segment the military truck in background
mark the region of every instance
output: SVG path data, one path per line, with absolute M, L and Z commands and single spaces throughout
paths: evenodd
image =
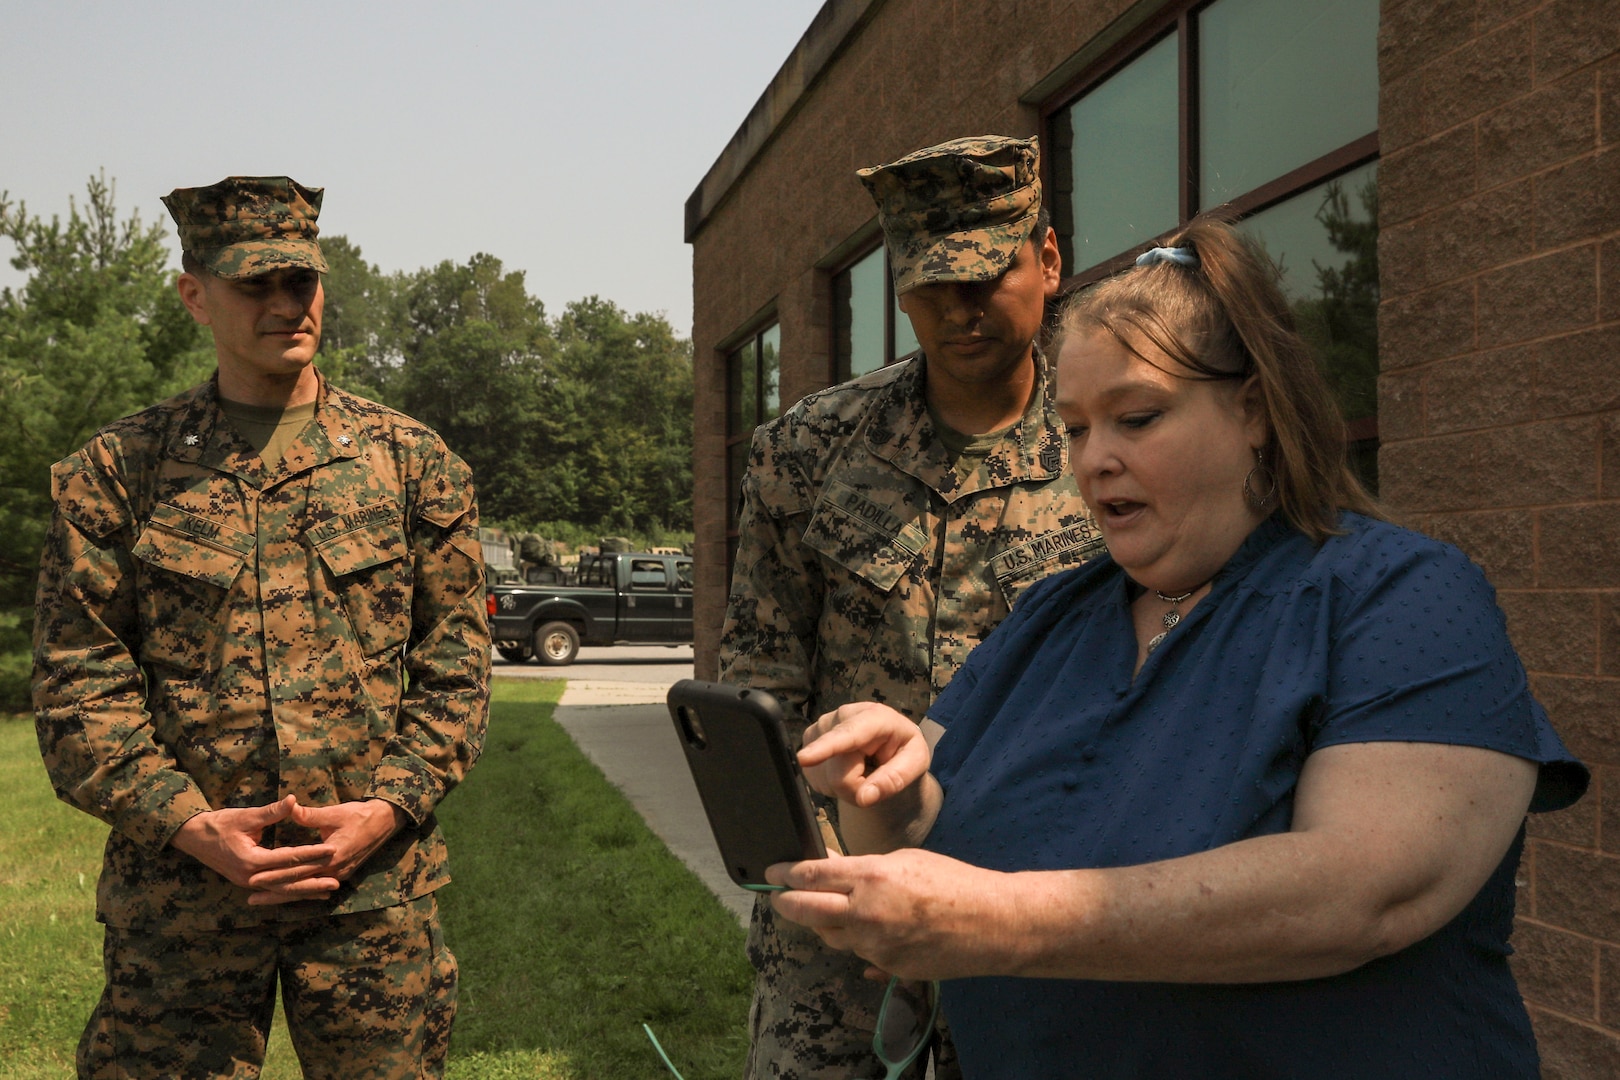
M 565 557 L 556 544 L 534 532 L 516 532 L 497 527 L 480 527 L 479 536 L 489 582 L 493 584 L 508 584 L 521 581 L 533 584 L 569 584 L 577 573 L 580 554 Z M 604 547 L 599 550 L 630 550 L 630 543 L 622 538 L 604 537 L 603 544 L 623 543 L 623 548 Z M 593 557 L 598 549 L 583 549 L 582 554 Z
M 513 537 L 512 544 L 516 557 L 520 580 L 533 584 L 566 584 L 570 579 L 570 571 L 558 554 L 555 545 L 535 533 L 520 533 Z
M 549 666 L 571 665 L 582 645 L 643 644 L 690 644 L 693 640 L 692 596 L 693 574 L 691 555 L 605 550 L 620 538 L 604 538 L 601 552 L 583 554 L 570 580 L 553 582 L 521 580 L 500 583 L 492 580 L 486 591 L 486 606 L 496 650 L 509 663 L 533 661 Z
M 488 581 L 492 584 L 520 580 L 520 572 L 514 560 L 510 541 L 505 530 L 492 527 L 480 527 L 478 531 Z

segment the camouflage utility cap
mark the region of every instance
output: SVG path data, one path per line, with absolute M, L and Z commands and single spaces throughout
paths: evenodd
M 222 278 L 240 280 L 284 268 L 308 268 L 325 274 L 328 268 L 316 239 L 319 231 L 317 223 L 324 188 L 308 188 L 287 177 L 232 177 L 207 187 L 174 189 L 163 201 L 177 225 L 182 248 L 210 272 Z
M 930 282 L 974 282 L 991 280 L 1004 273 L 1033 231 L 1041 204 L 1037 139 L 984 136 L 956 140 L 919 150 L 892 163 L 860 170 L 857 174 L 875 199 L 894 271 L 896 291 L 901 293 Z

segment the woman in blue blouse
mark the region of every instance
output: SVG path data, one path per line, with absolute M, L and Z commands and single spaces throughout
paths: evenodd
M 1071 465 L 1109 544 L 1110 557 L 1035 585 L 941 695 L 921 727 L 879 703 L 850 704 L 810 726 L 800 760 L 815 788 L 838 799 L 846 844 L 864 856 L 773 867 L 776 910 L 900 977 L 940 980 L 966 1077 L 1495 1078 L 1537 1076 L 1535 1041 L 1506 961 L 1525 812 L 1561 808 L 1581 796 L 1587 780 L 1534 701 L 1486 579 L 1458 550 L 1384 522 L 1345 464 L 1343 424 L 1266 262 L 1225 225 L 1199 223 L 1070 305 L 1059 328 L 1058 409 L 1070 429 Z

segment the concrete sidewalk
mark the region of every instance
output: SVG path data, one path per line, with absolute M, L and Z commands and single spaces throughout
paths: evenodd
M 656 682 L 570 681 L 555 712 L 555 718 L 613 785 L 620 789 L 658 837 L 685 863 L 746 926 L 754 895 L 733 884 L 724 869 L 676 732 L 663 702 L 667 686 Z

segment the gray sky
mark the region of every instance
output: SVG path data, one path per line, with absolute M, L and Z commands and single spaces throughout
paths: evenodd
M 690 333 L 690 249 L 682 240 L 683 204 L 820 8 L 822 0 L 529 0 L 470 0 L 461 4 L 402 2 L 179 3 L 172 0 L 0 0 L 0 187 L 35 214 L 63 213 L 97 169 L 116 181 L 119 213 L 171 225 L 158 198 L 175 187 L 209 184 L 229 174 L 283 174 L 326 189 L 322 233 L 347 235 L 382 270 L 409 270 L 485 250 L 526 273 L 529 289 L 556 315 L 568 301 L 596 293 L 632 311 L 663 311 L 680 334 Z M 17 285 L 23 277 L 3 262 L 0 285 Z

